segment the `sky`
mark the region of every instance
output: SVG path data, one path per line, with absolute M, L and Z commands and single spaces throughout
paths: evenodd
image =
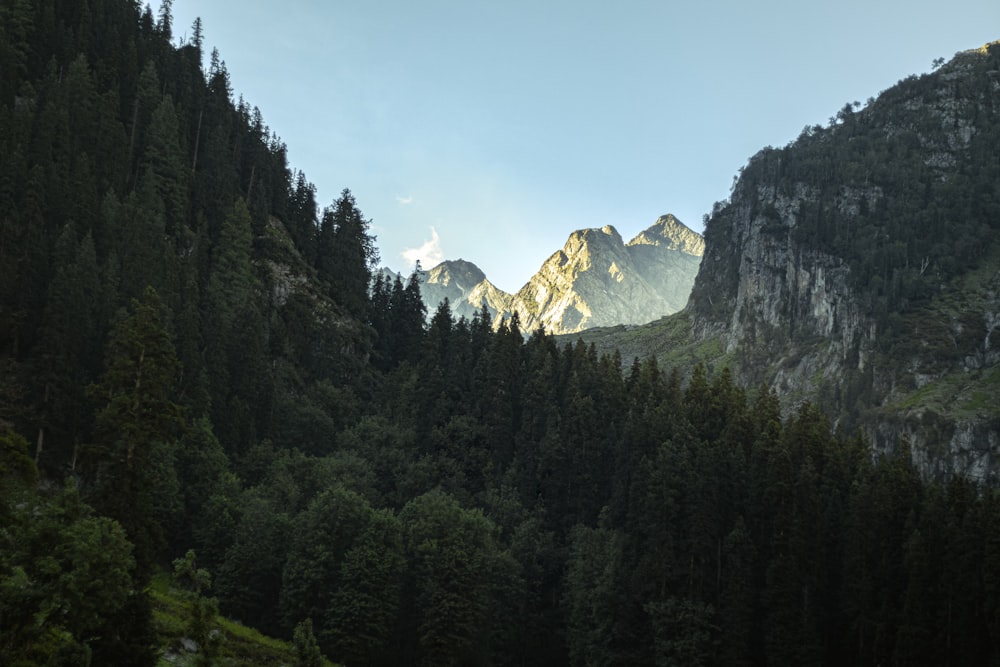
M 626 241 L 669 212 L 699 233 L 714 202 L 725 199 L 741 166 L 762 147 L 787 145 L 808 125 L 825 124 L 846 102 L 864 102 L 907 76 L 930 71 L 932 61 L 1000 38 L 1000 1 L 991 0 L 843 0 L 837 1 L 747 0 L 283 0 L 173 0 L 174 41 L 189 37 L 195 17 L 202 17 L 206 52 L 216 47 L 229 72 L 234 95 L 259 108 L 266 123 L 288 147 L 289 163 L 316 186 L 320 207 L 329 205 L 349 187 L 377 239 L 382 265 L 407 274 L 417 258 L 427 270 L 443 259 L 464 259 L 478 265 L 496 286 L 516 292 L 575 229 L 614 225 Z

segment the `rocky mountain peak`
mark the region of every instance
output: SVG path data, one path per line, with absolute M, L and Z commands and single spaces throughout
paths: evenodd
M 704 240 L 701 235 L 695 232 L 682 223 L 671 213 L 659 217 L 654 224 L 634 237 L 627 246 L 645 245 L 662 246 L 694 256 L 701 257 L 704 253 Z
M 529 331 L 541 326 L 551 333 L 566 334 L 597 326 L 645 323 L 682 309 L 686 303 L 698 268 L 702 245 L 700 236 L 671 215 L 663 216 L 627 245 L 613 225 L 576 230 L 569 235 L 563 247 L 552 254 L 526 284 L 515 294 L 509 294 L 493 285 L 474 263 L 463 260 L 449 260 L 421 273 L 421 292 L 430 317 L 444 299 L 448 298 L 453 314 L 471 319 L 484 305 L 496 322 L 518 312 L 523 330 Z
M 659 221 L 643 233 L 643 239 L 627 245 L 613 225 L 578 230 L 572 233 L 562 249 L 552 255 L 532 278 L 512 299 L 511 308 L 519 313 L 525 329 L 530 330 L 540 325 L 557 334 L 570 333 L 593 327 L 648 322 L 681 309 L 686 303 L 701 257 L 693 254 L 698 244 L 686 234 L 695 234 L 672 216 L 668 220 Z M 689 252 L 679 251 L 680 247 L 689 248 Z
M 600 228 L 600 231 L 606 235 L 611 237 L 616 240 L 621 241 L 622 238 L 619 233 L 614 226 L 610 225 L 605 225 Z
M 564 257 L 557 257 L 558 253 L 549 258 L 549 263 L 555 259 L 562 264 L 568 259 L 577 258 L 585 261 L 589 256 L 591 250 L 597 248 L 605 252 L 609 251 L 613 253 L 625 245 L 619 232 L 611 225 L 606 225 L 600 228 L 587 228 L 574 231 L 569 236 L 561 251 Z
M 435 284 L 443 286 L 454 286 L 466 292 L 470 291 L 477 285 L 487 279 L 484 273 L 476 264 L 461 259 L 456 260 L 445 260 L 428 271 L 423 279 L 425 284 Z

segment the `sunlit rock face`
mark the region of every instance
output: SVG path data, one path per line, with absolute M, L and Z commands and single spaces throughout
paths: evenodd
M 615 228 L 609 225 L 599 229 L 584 229 L 572 233 L 563 248 L 551 256 L 534 276 L 514 297 L 513 307 L 520 315 L 525 327 L 531 329 L 541 325 L 548 331 L 559 334 L 570 333 L 593 327 L 645 323 L 678 311 L 686 304 L 703 251 L 703 242 L 700 236 L 683 225 L 671 215 L 666 215 L 626 244 Z
M 463 316 L 470 320 L 485 300 L 492 316 L 504 311 L 509 296 L 492 286 L 481 269 L 471 262 L 460 259 L 445 261 L 421 274 L 421 293 L 430 317 L 441 302 L 447 298 L 454 317 Z
M 704 238 L 687 227 L 672 215 L 668 214 L 660 217 L 652 226 L 637 235 L 626 246 L 634 265 L 642 277 L 665 302 L 667 310 L 664 314 L 671 314 L 685 308 L 704 252 Z
M 519 314 L 524 327 L 531 329 L 542 326 L 549 332 L 567 333 L 606 323 L 632 323 L 643 317 L 649 307 L 662 314 L 667 305 L 638 274 L 634 268 L 619 233 L 610 225 L 599 229 L 586 229 L 572 232 L 562 249 L 550 256 L 528 283 L 515 295 L 513 307 Z
M 671 215 L 665 215 L 626 244 L 614 226 L 574 231 L 562 248 L 549 257 L 534 276 L 515 294 L 506 293 L 492 285 L 475 265 L 461 260 L 444 262 L 422 275 L 422 294 L 431 314 L 446 297 L 454 315 L 471 318 L 484 304 L 496 323 L 517 313 L 522 331 L 529 332 L 543 326 L 548 333 L 563 334 L 598 326 L 645 323 L 678 311 L 686 304 L 704 247 L 702 238 Z

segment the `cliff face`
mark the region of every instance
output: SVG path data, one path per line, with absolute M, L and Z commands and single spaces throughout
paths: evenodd
M 862 428 L 881 451 L 909 442 L 914 461 L 929 475 L 958 473 L 993 483 L 1000 481 L 1000 357 L 994 335 L 1000 310 L 1000 256 L 994 239 L 1000 225 L 1000 175 L 995 154 L 1000 134 L 1000 45 L 960 54 L 935 73 L 905 80 L 859 111 L 847 105 L 829 128 L 807 128 L 799 140 L 782 150 L 764 149 L 746 165 L 729 201 L 717 204 L 705 231 L 705 256 L 688 305 L 695 341 L 715 339 L 736 359 L 741 380 L 749 385 L 766 383 L 778 390 L 790 406 L 807 398 L 820 403 L 844 428 Z
M 809 384 L 817 373 L 836 375 L 847 362 L 862 372 L 877 330 L 875 321 L 849 279 L 851 270 L 843 258 L 799 242 L 788 232 L 796 226 L 796 211 L 815 194 L 801 186 L 792 197 L 774 196 L 765 187 L 749 194 L 738 189 L 727 211 L 713 218 L 709 245 L 692 294 L 691 311 L 696 314 L 693 325 L 696 339 L 720 336 L 725 351 L 746 358 L 745 371 L 749 382 L 767 381 L 783 394 L 808 394 Z M 756 204 L 762 196 L 770 200 L 781 222 L 755 215 Z M 801 357 L 796 363 L 778 361 L 788 357 Z

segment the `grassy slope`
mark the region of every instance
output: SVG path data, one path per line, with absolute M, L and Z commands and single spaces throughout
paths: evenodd
M 580 338 L 588 344 L 594 344 L 599 354 L 610 354 L 619 349 L 624 366 L 628 366 L 635 357 L 644 358 L 654 355 L 661 367 L 667 370 L 676 367 L 686 376 L 697 363 L 703 363 L 710 372 L 727 366 L 732 367 L 736 361 L 734 356 L 725 353 L 719 340 L 714 338 L 699 342 L 692 342 L 690 313 L 682 311 L 647 324 L 597 328 L 585 330 L 580 333 L 557 337 L 560 342 L 573 342 Z
M 218 664 L 227 667 L 243 667 L 290 666 L 295 664 L 295 652 L 290 643 L 265 636 L 253 629 L 236 622 L 220 617 L 217 622 L 223 636 Z M 159 667 L 178 666 L 194 664 L 194 654 L 185 653 L 181 646 L 181 640 L 185 635 L 186 602 L 170 586 L 169 578 L 164 574 L 154 579 L 151 593 L 154 618 L 154 628 L 158 636 L 160 651 Z M 325 660 L 324 665 L 334 667 L 334 663 Z M 166 660 L 167 655 L 174 656 L 174 661 Z
M 938 295 L 925 308 L 908 316 L 907 323 L 915 332 L 909 339 L 912 353 L 923 358 L 949 359 L 952 363 L 928 382 L 917 383 L 898 392 L 883 408 L 889 411 L 928 410 L 960 419 L 995 416 L 1000 412 L 1000 364 L 985 364 L 980 368 L 964 368 L 959 357 L 972 346 L 981 342 L 986 333 L 981 313 L 996 310 L 1000 284 L 1000 247 L 995 247 L 992 253 L 975 268 L 954 281 L 952 287 Z M 998 343 L 991 338 L 992 348 Z

